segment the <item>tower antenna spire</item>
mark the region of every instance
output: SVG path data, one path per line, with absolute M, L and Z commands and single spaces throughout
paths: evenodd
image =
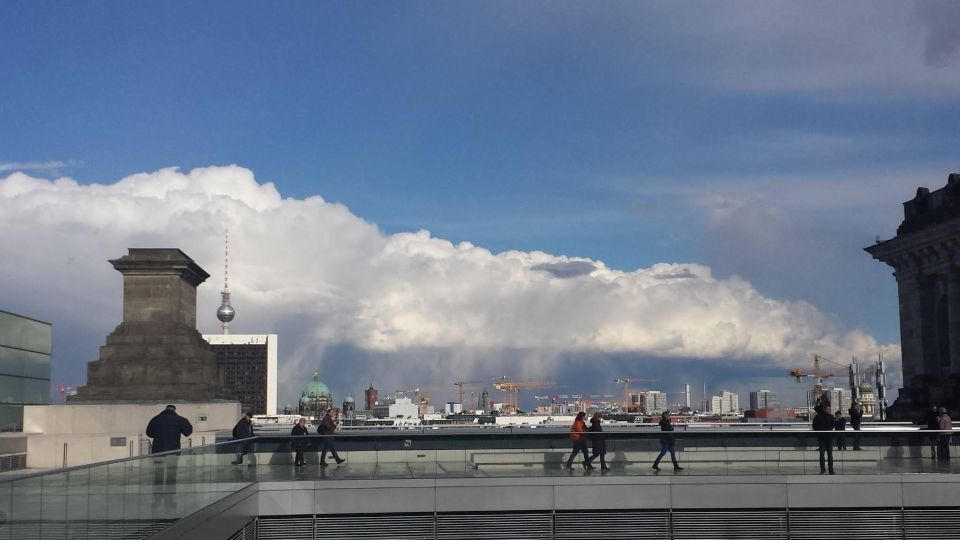
M 229 323 L 235 318 L 235 311 L 232 307 L 230 302 L 229 279 L 229 230 L 225 228 L 224 276 L 224 287 L 221 292 L 222 300 L 221 306 L 217 309 L 217 317 L 222 323 L 222 333 L 227 336 L 230 333 L 229 328 Z

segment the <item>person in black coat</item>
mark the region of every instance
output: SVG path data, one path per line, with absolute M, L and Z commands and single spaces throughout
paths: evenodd
M 292 438 L 291 445 L 295 452 L 295 466 L 300 467 L 305 465 L 304 458 L 304 450 L 307 446 L 309 441 L 307 440 L 308 431 L 306 427 L 306 419 L 301 417 L 292 429 L 291 434 Z
M 248 411 L 238 422 L 233 429 L 232 436 L 234 440 L 249 439 L 253 437 L 254 433 L 252 423 L 253 413 Z M 251 440 L 241 443 L 238 452 L 238 457 L 232 464 L 237 465 L 242 464 L 244 456 L 251 451 L 252 444 Z M 255 466 L 255 462 L 252 462 L 248 465 L 251 467 Z
M 333 418 L 333 409 L 327 409 L 323 418 L 318 426 L 317 431 L 320 435 L 323 435 L 321 443 L 321 451 L 319 463 L 321 467 L 329 466 L 325 460 L 327 452 L 329 451 L 338 465 L 346 461 L 340 457 L 337 452 L 333 435 L 338 426 L 338 422 Z
M 837 410 L 835 414 L 834 425 L 834 430 L 840 432 L 845 431 L 846 425 L 846 419 L 842 415 L 841 411 Z M 836 433 L 836 443 L 838 451 L 846 451 L 845 439 L 843 433 Z
M 169 452 L 181 449 L 180 436 L 188 437 L 192 434 L 193 428 L 189 421 L 176 413 L 176 406 L 167 404 L 166 409 L 151 419 L 146 428 L 146 435 L 153 439 L 152 448 L 153 453 Z M 177 466 L 180 452 L 175 452 L 164 456 L 158 456 L 154 461 L 154 483 L 159 486 L 176 486 Z M 162 508 L 175 508 L 174 496 L 176 488 L 162 488 L 156 492 L 155 506 Z
M 596 412 L 592 417 L 590 421 L 591 425 L 588 429 L 588 436 L 591 442 L 593 455 L 589 458 L 591 462 L 599 456 L 601 471 L 608 471 L 609 469 L 605 462 L 606 447 L 605 438 L 602 433 L 602 429 L 601 425 L 602 419 L 602 413 Z
M 660 439 L 661 447 L 660 452 L 652 466 L 654 470 L 659 471 L 659 463 L 668 451 L 669 452 L 675 471 L 679 471 L 683 470 L 677 460 L 675 450 L 675 439 L 672 433 L 675 427 L 671 424 L 669 412 L 665 410 L 662 414 L 659 423 L 660 428 L 662 433 Z
M 176 413 L 176 407 L 168 404 L 163 411 L 150 420 L 146 428 L 146 435 L 153 439 L 152 448 L 152 453 L 159 453 L 174 450 L 179 450 L 181 446 L 180 440 L 181 436 L 188 437 L 192 434 L 193 428 L 189 421 Z
M 829 402 L 820 402 L 815 409 L 817 413 L 813 420 L 812 425 L 813 430 L 818 432 L 817 436 L 820 466 L 820 473 L 823 474 L 827 472 L 827 467 L 825 463 L 825 453 L 827 458 L 827 462 L 829 466 L 829 474 L 835 474 L 834 469 L 832 439 L 832 433 L 835 428 L 835 420 L 831 412 L 831 406 Z
M 924 417 L 923 421 L 925 425 L 925 429 L 934 431 L 939 430 L 939 407 L 935 404 L 933 404 Z M 938 448 L 938 435 L 932 435 L 929 442 L 931 450 L 932 459 L 936 460 L 938 456 L 937 452 Z
M 853 451 L 861 450 L 860 443 L 860 434 L 858 433 L 861 429 L 863 413 L 860 404 L 856 401 L 854 401 L 851 406 L 848 412 L 849 416 L 850 426 L 854 430 L 853 441 Z

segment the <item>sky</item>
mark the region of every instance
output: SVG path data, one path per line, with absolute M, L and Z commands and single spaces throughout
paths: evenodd
M 774 388 L 786 402 L 801 403 L 804 387 L 783 375 L 787 368 L 808 366 L 815 351 L 837 360 L 882 354 L 895 365 L 900 353 L 896 289 L 890 270 L 861 250 L 878 238 L 892 237 L 917 186 L 939 187 L 957 169 L 960 111 L 960 37 L 951 26 L 960 13 L 957 2 L 523 2 L 328 2 L 267 7 L 253 2 L 87 4 L 40 2 L 0 2 L 0 74 L 0 241 L 9 256 L 0 260 L 0 307 L 54 323 L 53 386 L 80 384 L 104 337 L 120 320 L 120 277 L 106 262 L 133 247 L 181 247 L 213 275 L 199 290 L 199 330 L 216 332 L 224 227 L 231 228 L 234 331 L 280 333 L 282 402 L 292 402 L 315 368 L 339 398 L 372 382 L 381 388 L 432 387 L 435 402 L 454 398 L 453 382 L 505 375 L 556 381 L 556 393 L 615 394 L 614 377 L 656 377 L 654 385 L 673 394 L 685 382 L 708 391 Z

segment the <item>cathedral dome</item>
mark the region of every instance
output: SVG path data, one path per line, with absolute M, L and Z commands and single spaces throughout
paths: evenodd
M 354 396 L 353 398 L 352 394 L 346 394 L 348 395 L 344 398 L 344 402 L 347 403 L 354 403 L 355 401 Z
M 322 398 L 330 399 L 331 395 L 329 389 L 326 384 L 320 381 L 318 372 L 315 371 L 311 382 L 307 383 L 302 394 L 302 396 L 309 400 L 316 399 L 324 399 Z

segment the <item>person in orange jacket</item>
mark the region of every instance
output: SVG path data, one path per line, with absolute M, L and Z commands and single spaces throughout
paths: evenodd
M 581 411 L 576 417 L 571 429 L 570 437 L 573 444 L 573 450 L 565 465 L 566 469 L 571 470 L 574 459 L 578 452 L 583 454 L 583 464 L 584 468 L 590 470 L 594 469 L 589 456 L 587 446 L 587 438 L 586 434 L 587 428 L 585 421 L 586 413 Z

